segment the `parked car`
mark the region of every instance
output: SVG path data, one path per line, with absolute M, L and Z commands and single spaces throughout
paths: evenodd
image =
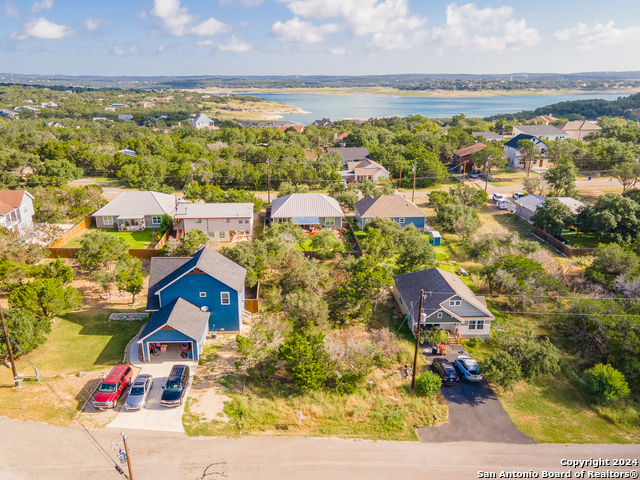
M 504 199 L 497 201 L 497 207 L 501 210 L 508 210 L 515 213 L 516 209 L 516 205 L 511 202 L 505 199 Z
M 497 192 L 493 194 L 492 199 L 497 203 L 501 200 L 505 200 L 504 196 L 500 193 L 497 193 Z
M 477 362 L 468 356 L 458 356 L 455 362 L 455 365 L 462 374 L 465 379 L 472 382 L 478 382 L 482 380 L 483 376 L 479 369 Z
M 134 380 L 124 405 L 126 410 L 138 410 L 146 407 L 147 403 L 147 398 L 151 389 L 153 388 L 153 379 L 152 375 L 146 374 L 141 374 Z
M 170 373 L 167 381 L 163 387 L 163 392 L 161 398 L 161 405 L 167 407 L 175 407 L 181 405 L 189 382 L 189 367 L 186 365 L 174 365 Z
M 474 180 L 479 178 L 479 175 L 476 173 L 471 173 L 467 174 L 467 176 L 468 178 Z
M 521 192 L 514 192 L 512 196 L 514 199 L 518 199 L 526 196 L 526 194 Z
M 99 409 L 116 408 L 118 400 L 131 381 L 132 375 L 132 370 L 130 366 L 126 365 L 119 365 L 114 367 L 111 371 L 103 380 L 93 400 L 92 404 L 94 408 Z
M 457 386 L 459 379 L 459 377 L 455 368 L 454 365 L 445 359 L 441 358 L 435 358 L 432 364 L 432 368 L 435 373 L 440 376 L 444 385 Z

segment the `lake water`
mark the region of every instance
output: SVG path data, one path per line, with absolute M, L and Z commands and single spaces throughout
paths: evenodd
M 514 113 L 525 110 L 531 110 L 551 104 L 571 100 L 600 98 L 613 101 L 621 95 L 615 94 L 500 96 L 488 97 L 407 97 L 365 94 L 293 94 L 268 93 L 264 94 L 250 94 L 271 101 L 280 102 L 300 108 L 309 114 L 287 114 L 281 119 L 306 125 L 318 119 L 328 118 L 334 121 L 345 118 L 361 118 L 403 116 L 411 114 L 420 114 L 430 118 L 444 117 L 449 118 L 457 114 L 463 113 L 469 117 L 484 117 L 504 113 Z

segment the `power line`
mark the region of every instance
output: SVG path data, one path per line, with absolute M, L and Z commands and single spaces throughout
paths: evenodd
M 41 379 L 49 390 L 69 413 L 78 424 L 90 441 L 106 459 L 109 463 L 113 465 L 116 470 L 127 479 L 129 478 L 120 467 L 115 460 L 113 460 L 109 454 L 100 444 L 97 440 L 57 393 L 50 384 L 50 383 L 43 378 Z M 11 337 L 9 337 L 13 343 L 31 366 L 32 368 L 36 369 L 35 365 L 34 365 L 24 351 L 21 348 L 15 339 Z

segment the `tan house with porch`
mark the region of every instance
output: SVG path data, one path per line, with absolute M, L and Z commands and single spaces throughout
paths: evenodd
M 252 241 L 253 237 L 254 207 L 253 203 L 180 203 L 177 208 L 174 219 L 174 228 L 177 238 L 181 238 L 188 232 L 192 230 L 200 230 L 213 240 L 221 242 Z

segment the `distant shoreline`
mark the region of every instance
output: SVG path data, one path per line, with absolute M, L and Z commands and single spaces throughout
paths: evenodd
M 391 88 L 378 87 L 364 88 L 354 87 L 352 88 L 284 88 L 280 89 L 258 88 L 247 88 L 234 90 L 216 89 L 186 89 L 184 90 L 211 93 L 226 93 L 256 95 L 263 94 L 306 94 L 343 95 L 368 94 L 386 96 L 411 97 L 459 97 L 463 98 L 476 97 L 526 96 L 569 95 L 617 94 L 621 96 L 634 94 L 640 92 L 640 89 L 614 89 L 591 91 L 564 89 L 560 90 L 541 90 L 537 89 L 500 91 L 493 90 L 471 91 L 458 90 L 454 91 L 444 90 L 423 91 L 399 90 Z

